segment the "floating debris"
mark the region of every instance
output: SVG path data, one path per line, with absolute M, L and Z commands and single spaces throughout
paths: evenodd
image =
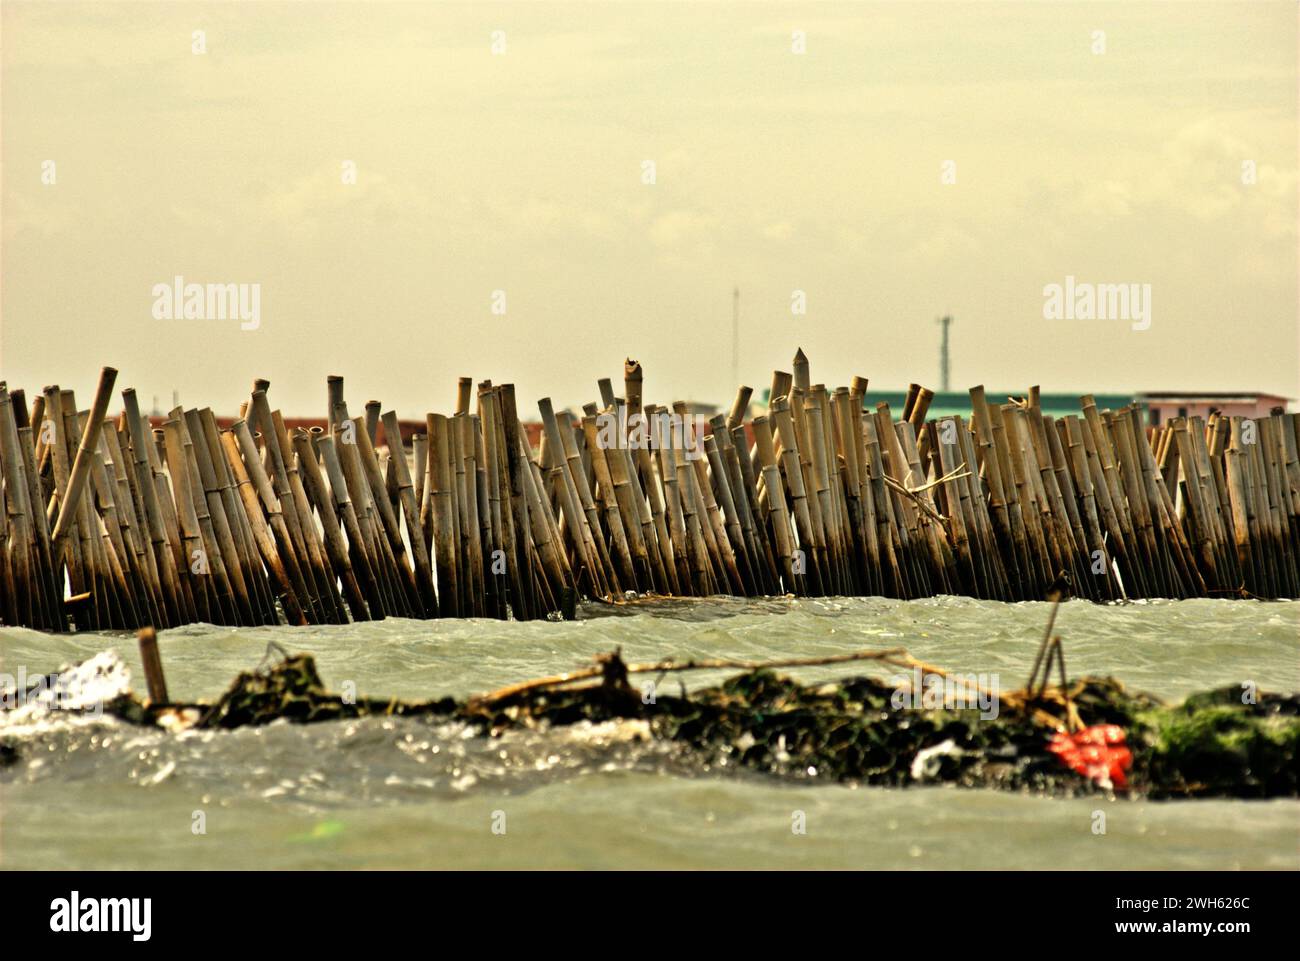
M 723 762 L 794 780 L 843 781 L 900 787 L 937 783 L 1064 795 L 1103 791 L 1150 797 L 1298 797 L 1296 752 L 1300 749 L 1300 696 L 1257 693 L 1245 704 L 1238 688 L 1204 692 L 1171 707 L 1108 678 L 1085 678 L 1060 687 L 1002 693 L 996 717 L 948 703 L 932 709 L 900 707 L 897 687 L 872 676 L 855 676 L 809 685 L 776 673 L 775 669 L 866 662 L 939 670 L 897 649 L 756 664 L 722 660 L 627 664 L 617 652 L 601 655 L 591 667 L 514 685 L 460 702 L 449 697 L 425 701 L 343 697 L 325 688 L 310 654 L 290 655 L 239 676 L 214 704 L 156 704 L 122 690 L 103 706 L 103 713 L 129 723 L 177 729 L 230 729 L 282 721 L 305 724 L 375 716 L 459 720 L 485 738 L 516 729 L 557 729 L 588 722 L 639 721 L 650 738 L 676 741 L 711 764 Z M 716 685 L 677 695 L 634 687 L 630 676 L 729 667 L 742 672 Z M 16 764 L 25 743 L 0 724 L 0 760 Z M 114 676 L 111 660 L 96 664 L 95 674 Z

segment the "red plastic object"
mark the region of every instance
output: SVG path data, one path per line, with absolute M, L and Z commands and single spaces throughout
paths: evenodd
M 1125 744 L 1125 732 L 1116 725 L 1103 724 L 1090 727 L 1074 734 L 1058 733 L 1053 736 L 1047 748 L 1072 770 L 1100 784 L 1122 788 L 1126 787 L 1125 773 L 1132 765 L 1132 754 Z

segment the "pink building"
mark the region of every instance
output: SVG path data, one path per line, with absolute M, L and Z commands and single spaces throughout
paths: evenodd
M 1147 407 L 1148 424 L 1155 426 L 1175 417 L 1199 417 L 1207 419 L 1211 411 L 1217 411 L 1226 416 L 1261 417 L 1268 416 L 1275 407 L 1287 408 L 1289 398 L 1266 393 L 1234 392 L 1203 392 L 1187 393 L 1165 392 L 1149 392 L 1136 395 L 1135 400 Z

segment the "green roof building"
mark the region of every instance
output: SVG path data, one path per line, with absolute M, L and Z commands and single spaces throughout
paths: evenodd
M 967 418 L 971 415 L 971 402 L 969 393 L 964 391 L 936 392 L 927 412 L 927 420 L 956 415 Z M 1080 393 L 1040 393 L 1040 405 L 1043 413 L 1058 418 L 1064 416 L 1081 414 Z M 865 409 L 874 411 L 878 403 L 887 403 L 895 419 L 902 415 L 907 391 L 880 391 L 869 388 L 864 400 Z M 1117 410 L 1136 401 L 1133 394 L 1093 394 L 1098 410 Z M 1022 391 L 1015 392 L 986 389 L 986 397 L 989 403 L 1002 404 L 1009 403 L 1011 397 L 1024 398 L 1028 392 Z M 762 403 L 767 404 L 770 388 L 762 391 Z

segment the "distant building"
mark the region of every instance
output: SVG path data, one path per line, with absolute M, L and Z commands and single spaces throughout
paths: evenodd
M 1147 417 L 1149 425 L 1156 426 L 1175 417 L 1200 417 L 1204 419 L 1214 410 L 1226 416 L 1259 417 L 1268 416 L 1273 408 L 1279 407 L 1286 408 L 1289 398 L 1267 393 L 1241 392 L 1149 392 L 1136 395 L 1136 400 L 1147 407 Z
M 935 392 L 927 412 L 927 420 L 956 415 L 969 419 L 971 413 L 971 398 L 967 391 Z M 1043 413 L 1057 418 L 1069 415 L 1081 415 L 1080 393 L 1054 393 L 1040 392 L 1039 404 Z M 906 399 L 906 391 L 876 390 L 869 387 L 864 400 L 865 409 L 873 411 L 882 402 L 888 405 L 894 418 L 901 418 Z M 1126 394 L 1093 394 L 1098 410 L 1117 410 L 1134 402 L 1133 396 Z M 1010 391 L 987 389 L 986 398 L 989 403 L 999 405 L 1027 399 L 1028 390 Z M 761 392 L 762 403 L 766 405 L 770 391 L 766 389 Z
M 971 398 L 967 391 L 935 392 L 926 414 L 927 420 L 956 415 L 969 419 L 971 415 Z M 1081 415 L 1080 393 L 1057 393 L 1039 392 L 1039 406 L 1042 413 L 1057 418 L 1070 415 Z M 887 403 L 895 419 L 901 417 L 906 399 L 906 391 L 875 391 L 869 388 L 865 400 L 866 408 L 873 411 L 878 403 Z M 1133 402 L 1133 396 L 1124 394 L 1093 394 L 1098 410 L 1117 410 Z M 1000 405 L 1010 403 L 1014 400 L 1027 400 L 1028 390 L 1012 391 L 986 389 L 987 403 Z

